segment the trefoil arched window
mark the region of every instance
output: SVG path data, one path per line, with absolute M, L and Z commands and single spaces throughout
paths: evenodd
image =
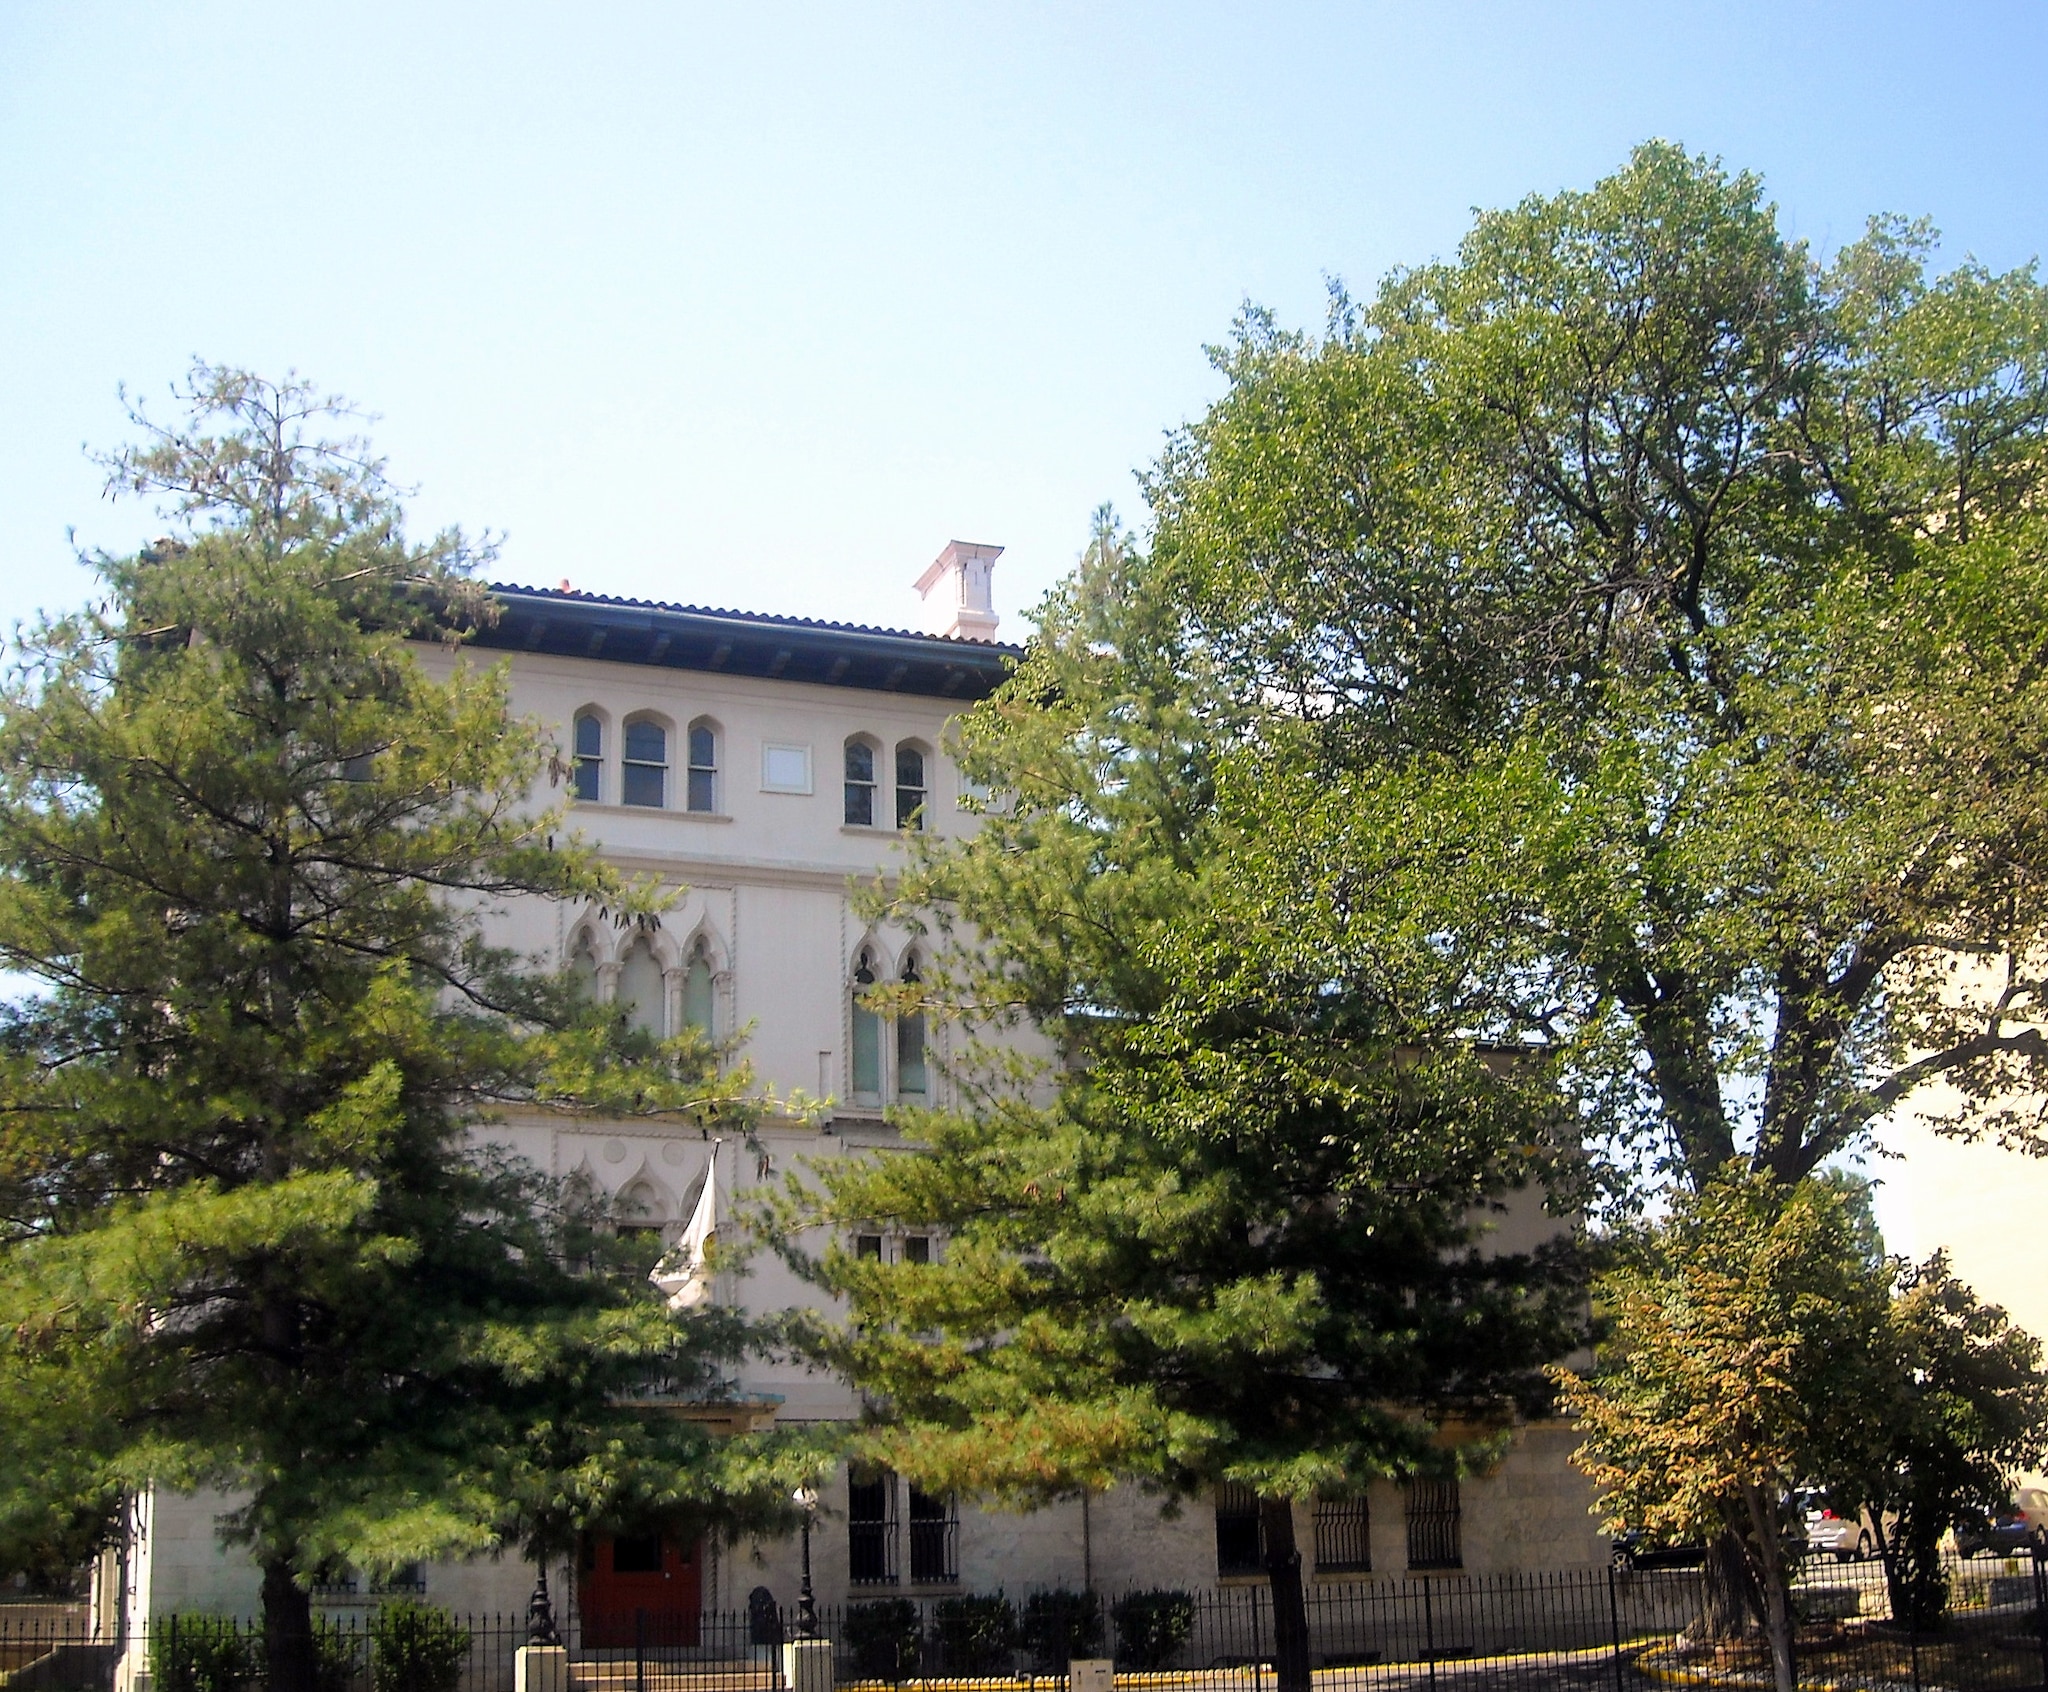
M 876 983 L 876 977 L 872 953 L 864 948 L 858 956 L 853 979 L 851 1073 L 851 1086 L 856 1103 L 879 1104 L 882 1092 L 882 1053 L 881 1018 L 865 1001 L 865 991 Z
M 926 1020 L 924 1012 L 920 1009 L 905 1012 L 896 1019 L 897 1091 L 900 1097 L 921 1102 L 928 1094 L 926 1050 Z M 921 980 L 916 962 L 914 958 L 906 960 L 900 979 L 907 985 L 915 986 Z

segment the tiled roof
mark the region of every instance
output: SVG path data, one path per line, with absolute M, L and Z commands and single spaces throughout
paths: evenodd
M 500 606 L 499 620 L 475 639 L 487 648 L 946 698 L 967 702 L 990 693 L 1023 651 L 1018 646 L 918 632 L 634 599 L 563 589 L 490 584 Z
M 654 611 L 776 627 L 839 632 L 930 642 L 982 652 L 997 652 L 1012 658 L 1022 657 L 1022 646 L 878 626 L 605 595 L 577 589 L 548 589 L 494 582 L 488 585 L 493 594 Z

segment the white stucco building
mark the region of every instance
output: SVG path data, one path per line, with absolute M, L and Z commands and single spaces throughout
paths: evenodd
M 947 1104 L 947 1031 L 922 1037 L 858 1010 L 857 987 L 919 966 L 909 935 L 865 927 L 852 906 L 854 884 L 889 872 L 906 825 L 949 835 L 975 825 L 944 747 L 948 719 L 996 685 L 1016 650 L 996 644 L 989 576 L 1000 548 L 952 542 L 919 579 L 923 633 L 624 600 L 569 589 L 500 588 L 503 616 L 466 657 L 423 648 L 426 665 L 504 658 L 515 710 L 556 730 L 573 824 L 621 868 L 688 890 L 655 932 L 618 928 L 594 912 L 531 906 L 508 914 L 501 940 L 588 971 L 598 991 L 663 1032 L 693 1021 L 722 1036 L 746 1030 L 746 1052 L 767 1087 L 833 1101 L 819 1122 L 770 1121 L 759 1134 L 764 1161 L 734 1146 L 721 1159 L 727 1202 L 802 1160 L 869 1153 L 897 1141 L 885 1114 L 897 1100 Z M 892 1476 L 855 1483 L 843 1475 L 825 1500 L 813 1554 L 821 1604 L 885 1592 L 1181 1585 L 1197 1589 L 1239 1577 L 1245 1546 L 1240 1500 L 1163 1514 L 1157 1501 L 1126 1491 L 1018 1517 L 986 1514 L 920 1495 Z M 1301 1512 L 1298 1537 L 1317 1575 L 1350 1578 L 1427 1566 L 1556 1568 L 1604 1562 L 1585 1483 L 1568 1468 L 1569 1428 L 1524 1427 L 1497 1475 L 1457 1490 L 1377 1488 L 1367 1501 Z M 699 1194 L 711 1148 L 695 1128 L 591 1122 L 537 1114 L 511 1116 L 488 1132 L 555 1176 L 580 1174 L 636 1223 L 677 1235 Z M 563 1609 L 738 1607 L 758 1585 L 791 1604 L 798 1588 L 794 1542 L 685 1545 L 600 1541 L 550 1577 Z M 126 1578 L 131 1637 L 149 1615 L 196 1609 L 256 1612 L 256 1570 L 214 1542 L 214 1499 L 142 1499 Z M 760 1365 L 740 1385 L 745 1417 L 849 1418 L 857 1404 L 843 1383 L 787 1366 Z M 533 1583 L 532 1569 L 510 1560 L 423 1569 L 427 1598 L 463 1611 L 518 1612 Z M 775 1260 L 760 1260 L 719 1294 L 766 1311 L 811 1297 Z M 872 1235 L 859 1248 L 896 1257 L 931 1250 L 928 1239 Z M 1509 1230 L 1552 1227 L 1534 1204 Z M 339 1590 L 321 1602 L 357 1605 L 372 1595 Z

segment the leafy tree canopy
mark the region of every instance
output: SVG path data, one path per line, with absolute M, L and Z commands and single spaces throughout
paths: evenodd
M 1948 1126 L 2041 1150 L 2026 1099 L 2048 1079 L 2037 1016 L 2044 772 L 2048 299 L 2033 270 L 1929 272 L 1930 227 L 1886 218 L 1824 266 L 1782 235 L 1759 182 L 1658 142 L 1596 186 L 1481 215 L 1454 259 L 1394 274 L 1365 305 L 1339 292 L 1320 341 L 1249 311 L 1216 359 L 1229 391 L 1175 441 L 1148 481 L 1157 532 L 1139 591 L 1174 609 L 1182 641 L 1285 767 L 1312 777 L 1332 827 L 1397 802 L 1446 872 L 1422 914 L 1463 969 L 1459 1004 L 1489 1038 L 1539 1042 L 1566 1066 L 1595 1137 L 1631 1175 L 1646 1152 L 1697 1184 L 1738 1152 L 1790 1182 L 1863 1140 L 1881 1114 L 1939 1077 L 1964 1101 Z

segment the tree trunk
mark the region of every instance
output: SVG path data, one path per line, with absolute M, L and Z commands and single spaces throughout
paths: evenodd
M 1797 1692 L 1793 1642 L 1793 1621 L 1789 1595 L 1790 1571 L 1786 1565 L 1779 1512 L 1754 1483 L 1743 1486 L 1743 1495 L 1752 1528 L 1752 1567 L 1762 1600 L 1764 1627 L 1769 1646 L 1776 1692 Z
M 1702 1642 L 1736 1639 L 1750 1633 L 1760 1619 L 1757 1595 L 1741 1539 L 1734 1531 L 1725 1529 L 1711 1539 L 1702 1571 L 1702 1609 L 1687 1633 Z
M 267 1692 L 315 1692 L 315 1657 L 309 1592 L 297 1582 L 292 1561 L 278 1557 L 263 1564 L 262 1594 Z
M 1300 1555 L 1295 1543 L 1291 1500 L 1263 1496 L 1259 1503 L 1261 1534 L 1271 1593 L 1274 1624 L 1274 1655 L 1278 1692 L 1311 1692 L 1311 1653 Z

